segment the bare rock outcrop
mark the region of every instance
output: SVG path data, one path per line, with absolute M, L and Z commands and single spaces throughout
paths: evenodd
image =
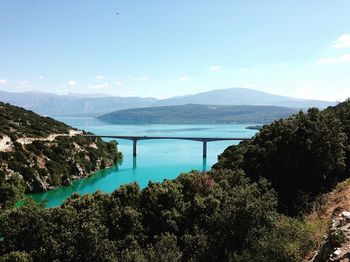
M 338 261 L 345 262 L 350 261 L 350 212 L 347 211 L 339 212 L 339 215 L 336 209 L 335 211 L 335 215 L 332 221 L 332 225 L 329 231 L 316 254 L 309 262 L 325 262 Z

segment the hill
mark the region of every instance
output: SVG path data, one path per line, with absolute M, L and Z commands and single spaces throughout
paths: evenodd
M 75 179 L 85 177 L 98 170 L 112 165 L 121 158 L 121 154 L 117 150 L 115 142 L 106 143 L 101 140 L 78 136 L 86 132 L 78 130 L 50 118 L 40 116 L 30 111 L 17 107 L 8 104 L 0 103 L 0 183 L 6 183 L 14 177 L 18 177 L 25 182 L 25 186 L 26 192 L 37 192 L 49 190 L 61 185 L 68 184 Z
M 350 127 L 349 123 L 350 117 L 350 100 L 333 107 L 321 111 L 313 107 L 306 112 L 300 112 L 286 119 L 281 119 L 269 125 L 265 125 L 250 141 L 228 147 L 219 157 L 219 161 L 213 168 L 236 169 L 243 169 L 247 176 L 254 180 L 264 177 L 271 182 L 273 187 L 278 193 L 280 210 L 294 215 L 300 212 L 309 205 L 310 200 L 314 200 L 321 194 L 328 191 L 338 182 L 350 176 Z
M 311 100 L 296 99 L 291 97 L 279 96 L 255 90 L 243 88 L 230 88 L 200 93 L 192 95 L 182 96 L 165 99 L 130 97 L 109 96 L 104 94 L 95 94 L 91 95 L 83 94 L 79 94 L 57 95 L 48 93 L 36 92 L 27 92 L 17 93 L 0 91 L 0 101 L 8 103 L 28 109 L 42 115 L 55 116 L 97 116 L 118 110 L 125 109 L 154 106 L 163 106 L 193 104 L 216 105 L 261 105 L 291 107 L 301 109 L 313 107 L 325 108 L 335 104 L 334 102 Z
M 287 117 L 296 112 L 298 110 L 284 107 L 266 106 L 233 106 L 205 105 L 190 104 L 186 105 L 153 107 L 120 110 L 97 117 L 100 120 L 115 124 L 136 123 L 170 124 L 217 124 L 240 123 L 268 123 L 280 118 Z
M 218 104 L 223 105 L 260 105 L 279 106 L 296 108 L 301 109 L 312 107 L 325 108 L 329 106 L 335 105 L 335 102 L 301 99 L 284 96 L 275 95 L 268 93 L 246 88 L 230 88 L 228 89 L 221 89 L 190 95 L 174 97 L 157 101 L 152 105 L 156 106 L 179 105 L 193 103 L 197 104 L 216 105 Z

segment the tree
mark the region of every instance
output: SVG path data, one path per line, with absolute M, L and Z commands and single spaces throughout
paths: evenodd
M 28 205 L 20 208 L 7 210 L 0 215 L 0 235 L 4 238 L 0 242 L 0 255 L 5 255 L 18 250 L 30 254 L 34 261 L 113 261 L 117 260 L 126 261 L 186 261 L 190 260 L 213 261 L 227 261 L 229 254 L 234 253 L 238 256 L 242 255 L 246 249 L 252 248 L 252 241 L 262 236 L 263 232 L 273 227 L 274 218 L 278 216 L 275 211 L 276 201 L 274 193 L 264 180 L 252 183 L 241 171 L 220 170 L 206 173 L 196 172 L 185 174 L 174 180 L 168 180 L 161 183 L 150 183 L 142 192 L 137 184 L 126 185 L 109 195 L 99 192 L 85 196 L 74 195 L 60 207 L 46 209 L 42 207 Z
M 279 120 L 269 125 L 264 126 L 256 136 L 250 142 L 231 147 L 219 158 L 220 161 L 215 168 L 242 168 L 250 178 L 256 181 L 261 177 L 267 178 L 272 184 L 273 188 L 277 191 L 279 200 L 279 209 L 290 214 L 296 214 L 307 203 L 321 193 L 325 192 L 343 178 L 346 165 L 346 156 L 347 138 L 341 122 L 332 111 L 320 111 L 312 107 L 306 114 L 301 112 L 285 120 Z
M 16 175 L 13 175 L 8 179 L 5 178 L 5 174 L 0 169 L 0 209 L 4 209 L 12 207 L 21 199 L 23 198 L 25 190 L 25 184 L 22 178 Z

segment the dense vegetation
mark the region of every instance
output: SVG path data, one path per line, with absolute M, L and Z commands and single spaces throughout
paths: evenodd
M 350 146 L 348 138 L 350 134 L 349 122 L 350 118 L 350 102 L 348 101 L 337 106 L 323 111 L 313 108 L 306 113 L 301 112 L 287 119 L 277 121 L 270 125 L 265 125 L 251 141 L 242 143 L 236 146 L 231 146 L 219 157 L 219 161 L 215 168 L 241 169 L 254 181 L 263 177 L 272 183 L 273 188 L 278 192 L 279 210 L 294 215 L 303 210 L 307 210 L 309 204 L 317 198 L 320 194 L 328 191 L 338 182 L 349 176 L 350 160 Z
M 17 138 L 26 136 L 29 137 L 46 137 L 53 133 L 57 133 L 64 134 L 69 132 L 70 127 L 49 117 L 40 117 L 36 114 L 32 112 L 19 107 L 14 106 L 0 102 L 0 137 L 5 134 L 9 136 L 14 142 Z
M 121 110 L 100 116 L 98 119 L 111 123 L 118 124 L 132 123 L 163 124 L 217 124 L 240 123 L 269 123 L 277 119 L 287 117 L 298 111 L 291 108 L 272 106 L 237 106 L 208 105 L 188 104 L 187 105 L 169 106 L 151 107 L 128 109 Z
M 305 212 L 321 194 L 328 191 L 338 182 L 349 177 L 350 159 L 350 100 L 332 108 L 322 111 L 312 108 L 306 113 L 301 112 L 285 120 L 279 120 L 262 128 L 253 139 L 228 148 L 222 155 L 212 171 L 203 173 L 195 172 L 180 175 L 176 180 L 167 180 L 162 183 L 151 183 L 142 190 L 135 184 L 125 185 L 110 194 L 97 193 L 84 196 L 74 195 L 60 207 L 48 209 L 29 203 L 18 209 L 9 208 L 0 215 L 0 261 L 103 261 L 301 261 L 309 251 L 316 248 L 319 234 L 319 225 L 315 223 L 311 224 L 303 220 L 300 212 Z M 13 195 L 17 194 L 13 187 Z M 20 189 L 21 183 L 17 182 Z
M 264 179 L 252 184 L 242 172 L 225 170 L 205 173 L 194 172 L 182 175 L 174 180 L 161 183 L 150 183 L 142 192 L 137 184 L 124 185 L 110 195 L 98 193 L 81 197 L 74 195 L 60 207 L 48 209 L 34 206 L 28 206 L 4 212 L 0 220 L 0 235 L 4 238 L 0 243 L 0 253 L 4 255 L 3 261 L 11 261 L 8 257 L 25 256 L 36 261 L 230 261 L 274 261 L 298 261 L 307 250 L 315 244 L 311 241 L 299 241 L 312 233 L 312 229 L 300 225 L 297 220 L 281 216 L 275 211 L 276 199 L 273 191 Z M 288 241 L 290 247 L 278 244 L 281 241 Z M 270 245 L 272 241 L 277 245 Z
M 0 127 L 0 142 L 3 142 L 0 151 L 0 209 L 12 205 L 14 201 L 20 197 L 24 190 L 27 192 L 34 192 L 45 191 L 60 185 L 68 184 L 74 179 L 86 176 L 102 168 L 110 166 L 117 162 L 121 158 L 121 154 L 117 151 L 116 142 L 105 143 L 100 139 L 78 136 L 70 136 L 69 133 L 73 128 L 52 119 L 39 116 L 29 111 L 6 104 L 0 103 L 0 114 L 1 118 Z M 52 139 L 47 140 L 47 137 L 53 134 L 62 134 Z M 20 139 L 30 139 L 30 142 L 20 143 Z

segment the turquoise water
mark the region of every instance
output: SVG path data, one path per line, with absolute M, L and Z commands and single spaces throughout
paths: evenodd
M 90 177 L 74 181 L 71 186 L 64 186 L 48 192 L 36 194 L 31 194 L 36 201 L 45 201 L 47 207 L 51 207 L 59 205 L 73 193 L 76 192 L 81 194 L 92 193 L 98 190 L 109 193 L 112 192 L 120 186 L 124 184 L 136 181 L 141 187 L 145 187 L 149 181 L 160 182 L 166 179 L 172 179 L 177 177 L 180 173 L 195 170 L 209 170 L 213 164 L 217 162 L 217 156 L 222 153 L 224 149 L 233 144 L 237 144 L 239 141 L 227 141 L 209 142 L 208 147 L 207 158 L 203 161 L 202 154 L 202 143 L 194 141 L 170 140 L 152 140 L 138 141 L 138 157 L 132 157 L 132 141 L 124 140 L 118 140 L 118 148 L 123 154 L 123 161 L 114 167 L 100 171 Z M 157 124 L 147 125 L 111 125 L 104 123 L 92 118 L 56 118 L 59 120 L 77 128 L 92 132 L 101 135 L 129 135 L 152 136 L 177 136 L 200 137 L 252 137 L 257 131 L 245 129 L 246 125 L 239 124 L 219 125 L 161 125 Z

